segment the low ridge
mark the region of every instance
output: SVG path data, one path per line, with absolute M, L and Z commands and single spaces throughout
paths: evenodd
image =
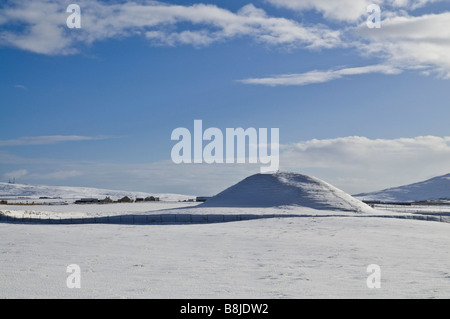
M 373 192 L 354 195 L 358 199 L 369 201 L 394 202 L 410 202 L 421 201 L 444 200 L 450 200 L 450 174 L 439 176 L 424 181 L 402 186 L 382 190 Z

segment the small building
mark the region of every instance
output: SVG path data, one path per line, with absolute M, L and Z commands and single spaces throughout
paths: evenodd
M 1 200 L 0 203 L 0 205 L 7 205 L 8 204 L 7 200 Z
M 126 196 L 118 200 L 119 203 L 132 203 L 133 201 L 130 197 Z
M 83 198 L 81 199 L 77 200 L 76 199 L 75 204 L 90 204 L 97 203 L 100 201 L 96 198 Z
M 198 196 L 200 197 L 196 197 L 196 201 L 199 202 L 205 202 L 211 197 L 202 196 Z
M 144 198 L 136 198 L 135 202 L 143 202 L 144 200 Z
M 98 201 L 101 203 L 105 203 L 105 204 L 109 203 L 113 203 L 114 201 L 108 196 L 106 197 L 105 198 L 105 199 Z
M 145 198 L 145 201 L 159 201 L 159 197 L 149 196 Z

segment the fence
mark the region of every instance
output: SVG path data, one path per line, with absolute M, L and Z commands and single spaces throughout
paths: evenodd
M 66 218 L 44 217 L 41 216 L 37 217 L 22 217 L 3 215 L 0 214 L 0 222 L 7 223 L 49 224 L 129 224 L 136 225 L 159 224 L 195 224 L 218 223 L 250 220 L 254 219 L 282 217 L 296 217 L 299 215 L 279 215 L 281 216 L 271 215 L 241 214 L 237 215 L 219 214 L 198 215 L 194 214 L 166 214 L 144 215 L 124 215 L 112 216 L 90 217 Z
M 122 215 L 94 217 L 65 218 L 45 217 L 27 217 L 23 216 L 21 217 L 4 215 L 0 214 L 0 223 L 43 224 L 64 224 L 68 225 L 77 224 L 116 224 L 139 225 L 149 225 L 153 224 L 157 225 L 184 224 L 198 224 L 219 223 L 272 218 L 282 218 L 305 217 L 313 218 L 334 217 L 357 217 L 388 218 L 409 219 L 450 223 L 450 216 L 446 215 L 428 214 L 417 215 L 413 214 L 387 215 L 358 215 L 354 214 L 340 215 L 333 214 L 327 215 L 313 215 L 291 214 L 203 214 L 166 214 L 144 215 Z

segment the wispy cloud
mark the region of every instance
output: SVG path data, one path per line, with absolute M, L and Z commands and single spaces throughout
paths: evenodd
M 7 45 L 41 54 L 69 54 L 77 52 L 77 47 L 106 39 L 142 35 L 146 36 L 151 42 L 160 45 L 186 45 L 203 46 L 214 42 L 246 37 L 268 44 L 296 46 L 311 48 L 321 48 L 334 47 L 340 44 L 340 32 L 332 30 L 323 25 L 306 26 L 294 20 L 281 17 L 273 17 L 251 4 L 246 5 L 236 12 L 208 4 L 176 5 L 153 1 L 144 2 L 114 3 L 81 0 L 77 2 L 82 10 L 82 28 L 78 30 L 69 30 L 66 25 L 67 14 L 64 12 L 68 2 L 60 0 L 29 0 L 27 1 L 10 1 L 0 12 L 0 25 L 20 25 L 22 28 L 6 28 L 0 32 L 0 44 Z
M 316 83 L 322 83 L 352 75 L 377 73 L 389 75 L 401 73 L 406 70 L 414 70 L 424 75 L 432 75 L 442 79 L 450 79 L 450 29 L 441 27 L 445 25 L 450 25 L 450 12 L 444 12 L 411 17 L 405 10 L 413 10 L 439 0 L 433 1 L 424 0 L 422 1 L 378 1 L 378 3 L 388 5 L 393 11 L 384 12 L 381 29 L 369 29 L 364 21 L 358 22 L 357 26 L 346 24 L 342 32 L 343 46 L 355 49 L 359 55 L 368 58 L 374 58 L 381 62 L 377 65 L 371 65 L 363 67 L 350 67 L 341 69 L 323 70 L 314 70 L 303 73 L 282 74 L 266 77 L 249 78 L 239 81 L 245 84 L 255 84 L 271 86 L 292 85 L 306 85 Z M 275 4 L 298 10 L 305 10 L 309 8 L 321 8 L 326 12 L 338 14 L 339 10 L 333 11 L 338 2 L 329 0 L 315 1 L 269 0 Z M 367 1 L 351 1 L 339 2 L 339 6 L 357 8 L 365 6 Z M 358 13 L 366 15 L 366 11 L 358 9 Z M 339 19 L 346 20 L 344 16 Z
M 47 181 L 58 180 L 65 180 L 71 178 L 77 177 L 83 175 L 83 173 L 79 171 L 75 170 L 65 169 L 60 168 L 56 170 L 48 168 L 43 171 L 36 172 L 32 172 L 28 169 L 20 169 L 12 171 L 7 172 L 0 175 L 0 181 L 13 179 L 20 182 L 21 181 L 26 180 L 29 182 L 33 182 L 42 183 Z
M 16 84 L 15 86 L 14 84 L 14 88 L 18 89 L 27 90 L 28 88 L 24 85 L 20 84 Z
M 79 171 L 75 170 L 58 170 L 54 171 L 51 171 L 43 173 L 34 173 L 28 174 L 27 178 L 33 180 L 62 180 L 70 178 L 77 177 L 83 175 L 83 173 Z
M 29 174 L 28 170 L 24 169 L 20 169 L 18 170 L 12 171 L 4 173 L 0 176 L 0 180 L 4 180 L 8 179 L 9 180 L 15 178 L 21 178 Z
M 61 143 L 68 142 L 81 141 L 98 140 L 102 140 L 110 137 L 100 136 L 94 137 L 86 136 L 68 135 L 70 136 L 60 135 L 54 135 L 52 136 L 45 136 L 23 137 L 15 139 L 5 140 L 0 140 L 0 147 L 11 146 L 19 146 L 40 145 L 44 145 Z
M 66 25 L 67 14 L 65 10 L 68 2 L 61 0 L 10 0 L 0 8 L 0 45 L 13 47 L 41 54 L 60 55 L 77 53 L 85 46 L 106 40 L 139 36 L 158 46 L 171 46 L 190 45 L 196 47 L 204 47 L 216 43 L 245 38 L 266 45 L 292 49 L 322 49 L 347 48 L 357 55 L 377 60 L 376 65 L 358 67 L 350 66 L 341 69 L 317 70 L 301 73 L 282 74 L 268 77 L 250 77 L 240 82 L 248 84 L 276 85 L 302 85 L 321 83 L 351 75 L 377 73 L 390 75 L 413 69 L 420 73 L 446 79 L 450 78 L 450 29 L 442 26 L 450 25 L 450 11 L 414 16 L 415 10 L 442 0 L 266 0 L 263 4 L 269 7 L 283 7 L 297 12 L 316 11 L 325 19 L 307 23 L 296 18 L 270 15 L 267 11 L 250 3 L 233 12 L 218 5 L 197 3 L 190 5 L 170 4 L 157 1 L 113 2 L 81 0 L 77 2 L 82 10 L 82 29 L 68 29 Z M 373 2 L 382 6 L 382 29 L 369 29 L 366 24 L 367 6 Z
M 358 50 L 364 55 L 375 57 L 382 57 L 386 62 L 401 68 L 415 68 L 425 74 L 435 74 L 442 78 L 450 78 L 450 29 L 442 26 L 450 25 L 450 11 L 437 14 L 430 14 L 416 17 L 407 15 L 395 15 L 388 17 L 382 21 L 382 27 L 374 32 L 362 24 L 352 31 L 358 40 Z
M 342 0 L 338 1 L 334 0 L 265 0 L 269 3 L 278 7 L 282 7 L 301 12 L 311 10 L 321 13 L 325 18 L 343 21 L 356 21 L 364 14 L 368 5 L 375 2 L 372 0 Z
M 285 74 L 269 77 L 244 79 L 238 81 L 245 84 L 251 84 L 273 86 L 292 86 L 290 85 L 302 86 L 311 84 L 322 83 L 348 76 L 376 73 L 385 74 L 398 74 L 402 72 L 402 70 L 396 67 L 389 65 L 370 65 L 370 66 L 347 68 L 345 68 L 334 70 L 319 71 L 317 70 L 299 74 Z
M 414 10 L 418 8 L 423 7 L 430 3 L 439 2 L 443 2 L 446 0 L 338 0 L 340 1 L 332 0 L 265 0 L 275 6 L 286 8 L 296 11 L 301 12 L 312 10 L 322 14 L 324 18 L 351 23 L 362 19 L 367 14 L 367 7 L 371 4 L 377 4 L 383 7 L 384 10 Z

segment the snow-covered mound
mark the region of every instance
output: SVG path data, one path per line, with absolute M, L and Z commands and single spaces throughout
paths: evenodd
M 77 187 L 56 186 L 36 185 L 15 184 L 5 183 L 0 183 L 0 198 L 14 198 L 23 197 L 33 199 L 37 199 L 41 197 L 54 198 L 69 199 L 92 198 L 102 199 L 108 196 L 112 199 L 116 200 L 125 196 L 134 197 L 140 197 L 144 198 L 148 196 L 153 196 L 158 197 L 162 200 L 172 201 L 185 200 L 192 198 L 192 196 L 173 194 L 159 194 L 140 192 L 100 189 L 95 188 Z
M 296 206 L 305 207 L 320 210 L 330 210 L 353 211 L 361 212 L 366 211 L 371 211 L 370 207 L 346 193 L 327 183 L 319 179 L 301 174 L 284 172 L 280 172 L 272 174 L 256 174 L 249 177 L 234 185 L 206 201 L 202 206 L 207 207 L 265 207 Z
M 444 199 L 450 200 L 450 174 L 435 177 L 428 180 L 398 187 L 391 188 L 375 192 L 358 194 L 354 196 L 362 200 L 370 201 L 393 202 L 403 202 L 426 201 Z

